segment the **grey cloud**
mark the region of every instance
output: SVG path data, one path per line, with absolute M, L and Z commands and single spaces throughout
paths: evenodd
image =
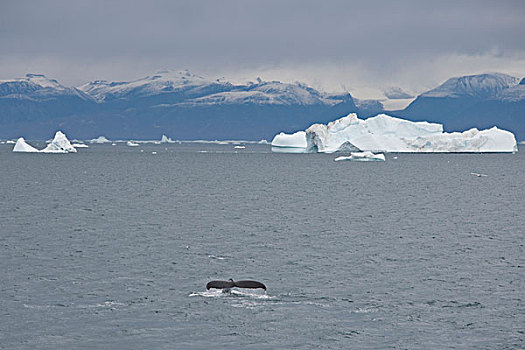
M 218 72 L 224 69 L 301 64 L 314 66 L 317 62 L 366 66 L 371 70 L 377 70 L 387 74 L 403 65 L 412 64 L 440 55 L 495 55 L 511 57 L 525 51 L 522 22 L 525 17 L 525 6 L 523 1 L 305 1 L 294 0 L 268 1 L 160 1 L 23 1 L 3 2 L 0 6 L 0 61 L 17 61 L 22 68 L 25 60 L 34 62 L 39 58 L 61 62 L 73 62 L 96 67 L 98 62 L 122 61 L 114 67 L 123 72 L 132 70 L 138 66 L 164 68 L 167 64 L 175 68 L 206 69 Z

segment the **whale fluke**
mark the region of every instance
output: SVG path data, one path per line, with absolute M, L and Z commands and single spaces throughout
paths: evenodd
M 249 288 L 254 289 L 261 288 L 265 290 L 266 290 L 266 286 L 262 283 L 257 281 L 249 280 L 240 280 L 242 281 L 238 281 L 234 282 L 235 286 L 235 287 L 244 288 Z
M 220 289 L 227 289 L 232 288 L 234 287 L 234 283 L 233 280 L 230 279 L 229 281 L 217 280 L 211 281 L 207 283 L 206 288 L 207 289 L 213 288 Z
M 257 281 L 249 280 L 234 281 L 231 279 L 227 281 L 221 280 L 217 280 L 211 281 L 206 284 L 206 289 L 214 288 L 217 289 L 229 289 L 234 287 L 243 288 L 248 288 L 253 289 L 260 288 L 266 290 L 266 286 L 262 283 Z

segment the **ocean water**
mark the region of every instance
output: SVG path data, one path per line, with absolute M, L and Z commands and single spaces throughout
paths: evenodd
M 0 349 L 476 349 L 525 349 L 525 234 L 525 150 L 511 154 L 387 154 L 387 162 L 334 162 L 335 155 L 272 154 L 268 145 L 248 145 L 241 151 L 230 145 L 145 145 L 136 147 L 93 145 L 72 155 L 12 154 L 12 145 L 0 145 Z M 268 285 L 268 292 L 239 290 L 223 293 L 204 289 L 209 279 L 256 279 Z M 485 177 L 472 176 L 471 172 L 484 173 Z

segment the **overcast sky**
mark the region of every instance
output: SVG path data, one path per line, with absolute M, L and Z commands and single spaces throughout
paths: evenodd
M 282 0 L 231 1 L 209 0 L 88 1 L 60 0 L 50 1 L 0 0 L 0 80 L 20 77 L 29 72 L 45 74 L 66 85 L 76 85 L 96 79 L 117 80 L 133 80 L 163 69 L 186 69 L 209 78 L 224 77 L 237 80 L 261 78 L 304 82 L 327 91 L 349 90 L 359 97 L 374 97 L 375 90 L 396 85 L 415 93 L 431 88 L 452 76 L 498 71 L 519 76 L 525 76 L 525 1 L 442 1 L 416 1 Z

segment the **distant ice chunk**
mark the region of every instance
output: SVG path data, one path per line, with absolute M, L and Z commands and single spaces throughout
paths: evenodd
M 131 147 L 135 147 L 139 146 L 139 144 L 132 141 L 127 141 L 126 145 Z
M 304 134 L 300 132 L 290 135 L 282 133 L 276 136 L 272 142 L 272 152 L 305 152 L 310 153 L 321 152 L 325 153 L 365 151 L 378 152 L 406 152 L 410 153 L 425 152 L 433 153 L 438 152 L 514 152 L 518 150 L 515 138 L 512 133 L 495 127 L 485 130 L 472 129 L 462 132 L 444 133 L 442 124 L 423 122 L 414 122 L 381 114 L 365 120 L 359 118 L 353 113 L 327 124 L 315 124 L 309 127 Z
M 109 140 L 104 136 L 99 136 L 98 138 L 92 139 L 89 142 L 93 144 L 100 144 L 108 143 L 112 142 Z
M 176 141 L 175 141 L 163 134 L 161 138 L 160 143 L 176 143 Z
M 74 153 L 78 151 L 72 146 L 70 142 L 67 138 L 65 134 L 60 131 L 57 131 L 53 140 L 49 143 L 45 149 L 41 150 L 41 152 L 46 153 Z
M 375 154 L 369 151 L 364 151 L 366 152 L 352 152 L 350 156 L 343 156 L 335 158 L 334 161 L 342 161 L 346 160 L 355 161 L 385 161 L 385 157 L 384 154 Z
M 37 152 L 39 152 L 39 150 L 28 144 L 23 137 L 20 137 L 16 142 L 16 143 L 13 149 L 13 152 L 36 153 Z
M 282 132 L 274 137 L 271 143 L 273 153 L 274 152 L 297 153 L 305 153 L 307 148 L 306 132 L 300 131 L 293 134 L 286 134 Z
M 89 146 L 83 143 L 73 143 L 72 146 L 76 148 L 88 148 Z

